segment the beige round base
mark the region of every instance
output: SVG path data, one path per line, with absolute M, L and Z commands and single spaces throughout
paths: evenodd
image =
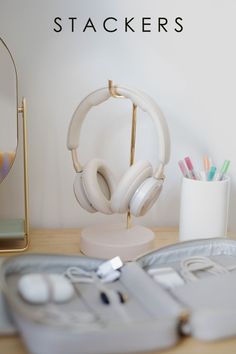
M 151 250 L 153 246 L 154 234 L 152 231 L 142 226 L 134 226 L 128 229 L 122 224 L 107 224 L 105 225 L 94 225 L 83 229 L 81 233 L 80 248 L 85 255 L 98 258 L 109 259 L 118 256 L 124 261 L 128 261 L 136 259 L 139 256 Z

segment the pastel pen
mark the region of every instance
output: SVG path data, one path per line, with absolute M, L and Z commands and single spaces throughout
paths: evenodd
M 208 174 L 207 179 L 208 181 L 212 181 L 214 178 L 216 171 L 216 167 L 215 166 L 211 166 L 210 170 Z
M 185 178 L 189 178 L 189 175 L 186 167 L 183 161 L 181 159 L 178 163 L 179 166 L 182 173 Z
M 204 156 L 203 163 L 204 165 L 204 169 L 206 173 L 208 173 L 210 169 L 211 166 L 210 161 L 208 157 L 209 156 Z
M 190 178 L 191 178 L 196 180 L 197 178 L 198 180 L 196 172 L 194 170 L 193 165 L 190 158 L 189 157 L 185 157 L 185 159 L 184 159 L 188 169 L 189 170 Z
M 229 160 L 225 160 L 223 165 L 220 171 L 217 175 L 215 179 L 216 180 L 223 180 L 225 175 L 226 175 L 227 172 L 230 164 L 230 161 Z

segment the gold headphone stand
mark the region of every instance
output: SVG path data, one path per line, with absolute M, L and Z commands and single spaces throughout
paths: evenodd
M 142 254 L 146 253 L 152 249 L 155 235 L 151 230 L 139 225 L 131 226 L 131 215 L 129 210 L 127 216 L 127 221 L 126 226 L 118 224 L 94 225 L 85 228 L 81 231 L 80 244 L 80 248 L 81 252 L 91 257 L 105 258 L 108 259 L 119 255 L 123 261 L 128 261 L 133 260 Z M 132 121 L 130 149 L 130 166 L 133 165 L 135 156 L 136 131 L 137 109 L 137 105 L 132 103 Z M 111 80 L 108 81 L 108 86 L 111 96 L 115 98 L 125 98 L 125 97 L 117 93 L 116 88 Z

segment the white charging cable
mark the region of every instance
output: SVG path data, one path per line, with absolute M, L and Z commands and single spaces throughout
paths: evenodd
M 93 274 L 96 273 L 96 274 L 100 279 L 102 283 L 107 283 L 112 282 L 119 279 L 121 274 L 119 270 L 120 269 L 122 268 L 123 264 L 122 260 L 118 256 L 104 262 L 99 265 L 96 271 L 87 271 L 83 269 L 80 267 L 74 266 L 67 268 L 67 269 L 64 274 L 67 278 L 69 278 L 71 282 L 77 283 L 81 282 L 82 283 L 92 283 L 94 282 L 94 278 Z
M 199 278 L 196 274 L 196 272 L 200 271 L 204 271 L 213 275 L 216 275 L 228 273 L 231 271 L 236 269 L 236 265 L 234 266 L 229 267 L 225 267 L 211 260 L 210 258 L 202 256 L 192 256 L 194 257 L 187 258 L 181 261 L 180 265 L 181 267 L 181 274 L 186 281 L 188 282 L 192 282 L 198 280 Z
M 89 272 L 82 269 L 78 267 L 73 266 L 68 268 L 67 269 L 64 274 L 72 283 L 93 283 L 94 279 L 92 275 L 93 272 Z M 112 282 L 120 278 L 121 273 L 117 270 L 112 270 L 112 271 L 104 276 L 101 280 L 102 283 L 107 283 Z

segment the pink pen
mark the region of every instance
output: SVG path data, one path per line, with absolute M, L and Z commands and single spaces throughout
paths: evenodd
M 190 178 L 197 180 L 198 179 L 193 167 L 192 163 L 189 157 L 185 157 L 185 159 L 184 159 L 190 174 Z
M 181 159 L 178 163 L 181 171 L 183 175 L 185 178 L 189 178 L 189 175 L 185 165 L 183 161 Z

